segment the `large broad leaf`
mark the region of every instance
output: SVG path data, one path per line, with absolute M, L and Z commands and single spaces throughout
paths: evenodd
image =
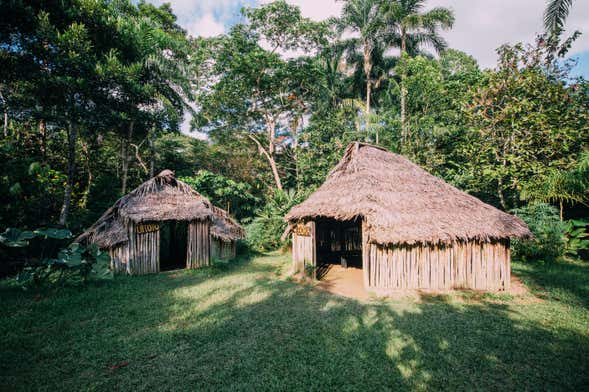
M 113 273 L 110 269 L 110 257 L 108 253 L 104 252 L 99 252 L 95 259 L 96 261 L 92 267 L 92 274 L 94 278 L 101 279 L 110 279 L 114 277 Z
M 67 248 L 60 250 L 58 255 L 60 260 L 66 264 L 70 267 L 74 267 L 78 266 L 83 263 L 82 254 L 84 250 L 79 244 L 74 242 L 75 243 L 70 244 Z
M 17 228 L 7 228 L 5 232 L 0 235 L 0 242 L 6 246 L 11 247 L 23 247 L 28 246 L 29 242 L 27 241 L 35 237 L 35 233 L 28 231 L 23 231 Z
M 72 234 L 70 230 L 64 229 L 49 228 L 45 228 L 43 229 L 37 229 L 34 233 L 40 236 L 46 237 L 44 238 L 46 239 L 50 238 L 53 239 L 65 239 L 72 238 Z
M 589 226 L 589 221 L 577 220 L 570 220 L 575 226 L 580 227 L 585 227 Z

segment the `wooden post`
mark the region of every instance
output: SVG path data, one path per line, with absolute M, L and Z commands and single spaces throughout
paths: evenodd
M 362 265 L 364 281 L 364 288 L 367 289 L 369 288 L 369 281 L 370 259 L 370 251 L 369 247 L 370 247 L 369 241 L 368 230 L 367 224 L 365 219 L 363 219 L 362 224 Z
M 313 220 L 307 223 L 310 227 L 310 232 L 311 236 L 310 241 L 311 243 L 309 244 L 311 248 L 311 261 L 313 268 L 313 277 L 312 275 L 313 280 L 316 280 L 316 228 L 316 224 Z

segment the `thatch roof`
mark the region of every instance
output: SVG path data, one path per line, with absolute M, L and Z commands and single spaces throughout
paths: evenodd
M 213 223 L 211 227 L 211 235 L 216 238 L 220 239 L 227 242 L 245 238 L 245 230 L 232 219 L 226 211 L 217 207 L 213 207 Z
M 530 237 L 531 233 L 523 221 L 461 191 L 429 173 L 403 157 L 376 146 L 356 142 L 349 145 L 342 160 L 332 169 L 323 185 L 304 202 L 292 208 L 285 218 L 291 223 L 298 221 L 325 217 L 339 220 L 366 219 L 370 242 L 382 244 L 446 243 L 457 240 L 477 240 L 484 241 L 512 237 Z
M 99 247 L 107 248 L 128 241 L 127 232 L 125 228 L 126 222 L 131 221 L 135 223 L 171 220 L 187 221 L 213 219 L 215 214 L 211 203 L 188 185 L 176 179 L 173 172 L 169 170 L 163 170 L 160 174 L 149 180 L 118 200 L 113 206 L 106 211 L 98 221 L 79 237 L 77 241 L 86 241 L 96 243 Z

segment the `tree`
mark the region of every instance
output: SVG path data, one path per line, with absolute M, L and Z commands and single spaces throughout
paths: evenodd
M 555 202 L 559 204 L 560 218 L 561 222 L 564 218 L 564 203 L 580 203 L 585 204 L 589 199 L 589 151 L 584 151 L 575 166 L 568 170 L 560 170 L 555 168 L 551 168 L 545 173 L 539 174 L 525 185 L 521 193 L 521 199 L 535 202 L 546 203 Z
M 372 77 L 373 65 L 373 57 L 376 51 L 384 53 L 386 49 L 386 40 L 387 26 L 384 18 L 383 7 L 384 2 L 381 0 L 347 0 L 343 6 L 340 18 L 336 21 L 337 25 L 337 30 L 341 33 L 347 30 L 360 36 L 356 38 L 351 38 L 344 41 L 348 51 L 353 57 L 359 50 L 358 59 L 361 59 L 365 80 L 365 112 L 370 114 L 371 108 L 371 98 L 374 81 Z
M 210 71 L 217 76 L 211 85 L 201 89 L 200 103 L 202 107 L 195 121 L 196 125 L 205 129 L 215 137 L 219 138 L 219 132 L 231 132 L 237 137 L 244 137 L 254 143 L 258 151 L 268 162 L 276 188 L 282 190 L 283 184 L 276 157 L 277 137 L 279 131 L 287 135 L 290 133 L 289 127 L 294 115 L 297 120 L 300 116 L 301 107 L 307 87 L 312 84 L 312 79 L 302 80 L 299 76 L 303 74 L 312 77 L 312 73 L 298 73 L 302 65 L 298 60 L 283 60 L 278 52 L 300 48 L 308 49 L 313 45 L 318 46 L 323 31 L 326 31 L 324 24 L 317 24 L 301 16 L 299 9 L 281 0 L 253 9 L 244 9 L 244 14 L 248 17 L 249 25 L 236 25 L 227 37 L 209 42 L 211 54 L 214 59 Z M 263 49 L 262 43 L 268 43 L 270 50 Z
M 445 40 L 439 35 L 439 31 L 451 28 L 454 22 L 454 15 L 449 9 L 438 7 L 423 13 L 422 10 L 425 4 L 425 0 L 398 0 L 390 2 L 387 6 L 386 19 L 388 28 L 394 30 L 400 39 L 401 58 L 417 53 L 423 45 L 430 45 L 438 52 L 443 51 L 447 46 Z M 407 92 L 404 82 L 404 75 L 400 74 L 400 80 L 401 132 L 403 141 L 407 136 L 406 113 L 406 100 Z
M 565 21 L 569 14 L 571 8 L 573 4 L 573 0 L 548 0 L 547 5 L 544 12 L 544 27 L 547 34 L 559 35 L 564 28 Z
M 472 177 L 481 185 L 494 183 L 499 204 L 505 209 L 517 205 L 520 189 L 531 188 L 530 182 L 534 182 L 548 170 L 568 171 L 575 165 L 580 154 L 589 141 L 589 117 L 586 104 L 586 90 L 579 84 L 571 84 L 566 71 L 557 59 L 547 60 L 553 53 L 554 47 L 547 45 L 545 36 L 538 36 L 535 45 L 525 46 L 518 44 L 513 46 L 503 45 L 498 51 L 500 58 L 497 70 L 486 72 L 482 85 L 476 87 L 465 101 L 465 114 L 472 128 L 468 143 L 463 144 L 462 153 L 469 158 L 463 163 L 466 169 L 472 165 L 476 173 Z M 556 51 L 563 57 L 567 52 L 562 47 Z M 553 199 L 548 193 L 554 194 L 554 190 L 546 190 L 548 198 Z

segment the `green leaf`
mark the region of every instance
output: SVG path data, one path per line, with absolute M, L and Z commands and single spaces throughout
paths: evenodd
M 29 245 L 28 240 L 35 238 L 35 234 L 30 231 L 22 231 L 17 228 L 7 228 L 5 232 L 0 235 L 0 242 L 6 246 L 11 247 L 24 247 Z
M 72 234 L 70 230 L 64 229 L 49 228 L 45 228 L 43 229 L 38 229 L 34 231 L 34 233 L 40 236 L 44 236 L 47 240 L 47 238 L 56 239 L 65 239 L 72 238 Z

